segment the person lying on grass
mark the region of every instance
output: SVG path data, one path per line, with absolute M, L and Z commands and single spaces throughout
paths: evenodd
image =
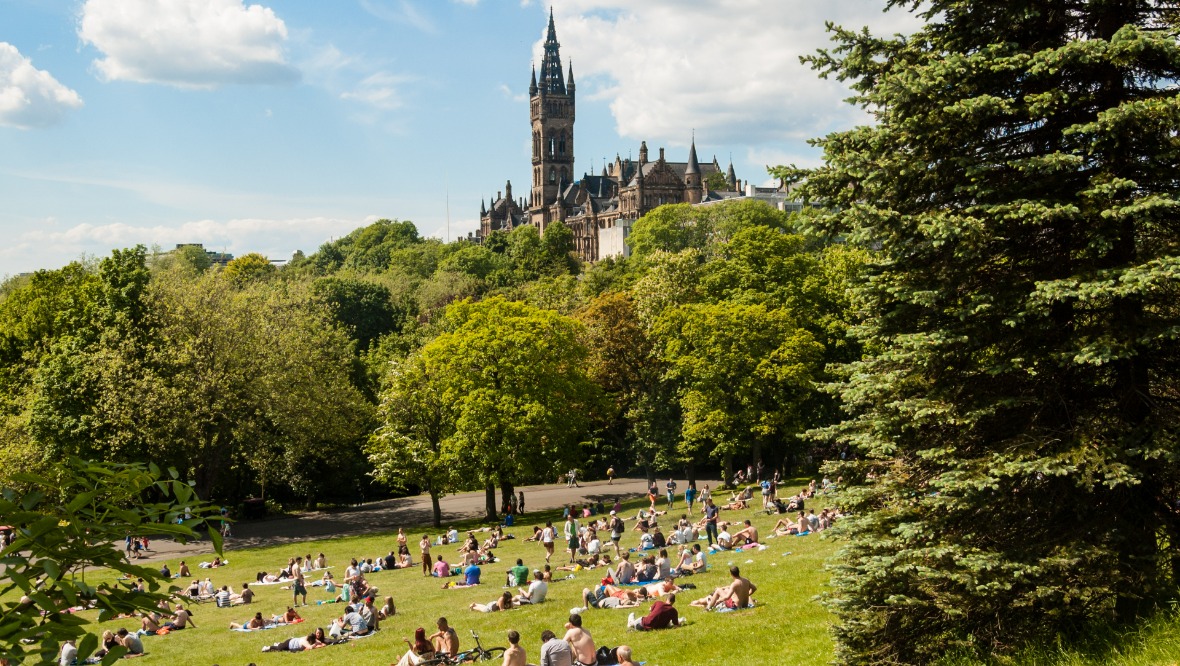
M 579 559 L 572 565 L 563 565 L 556 568 L 560 571 L 579 571 L 589 569 L 594 569 L 602 566 L 611 567 L 611 559 L 609 555 L 603 554 L 599 554 L 598 556 L 583 560 Z
M 264 646 L 261 652 L 272 652 L 279 651 L 298 652 L 323 647 L 327 644 L 317 639 L 316 633 L 312 633 L 305 636 L 295 637 L 284 641 L 280 641 L 272 645 Z
M 721 606 L 731 609 L 741 609 L 749 606 L 751 595 L 758 589 L 753 583 L 740 575 L 739 567 L 733 565 L 730 569 L 732 580 L 729 585 L 716 588 L 713 593 L 704 598 L 691 602 L 692 606 L 704 608 L 708 611 Z
M 513 596 L 510 591 L 506 591 L 497 599 L 492 601 L 487 604 L 472 603 L 469 607 L 470 610 L 481 612 L 494 612 L 504 610 L 510 610 L 513 606 Z
M 640 631 L 664 629 L 679 626 L 678 610 L 674 607 L 676 599 L 676 594 L 670 594 L 666 600 L 655 600 L 647 616 L 636 618 L 634 613 L 631 613 L 628 619 L 628 627 Z
M 592 589 L 584 588 L 582 595 L 584 607 L 589 608 L 610 609 L 632 607 L 639 606 L 642 601 L 647 599 L 647 588 L 640 588 L 636 590 L 631 590 L 608 584 L 604 584 Z
M 293 609 L 295 608 L 289 606 L 282 615 L 274 616 L 272 619 L 272 623 L 278 625 L 298 623 L 303 621 L 300 615 Z
M 267 624 L 263 618 L 261 612 L 257 612 L 254 617 L 244 623 L 231 622 L 228 627 L 232 630 L 257 630 L 265 628 Z

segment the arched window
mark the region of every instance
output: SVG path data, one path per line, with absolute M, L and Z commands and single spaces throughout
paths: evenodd
M 561 171 L 562 180 L 568 182 L 569 180 L 569 173 L 567 168 L 563 167 Z
M 548 148 L 549 156 L 553 156 L 555 153 L 556 142 L 554 138 L 550 138 L 548 144 Z
M 564 156 L 566 152 L 566 139 L 564 131 L 559 141 L 559 154 Z
M 556 182 L 556 169 L 552 166 L 549 173 L 549 181 L 551 184 Z

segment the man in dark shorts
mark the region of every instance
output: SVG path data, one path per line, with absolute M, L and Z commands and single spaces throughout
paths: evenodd
M 610 513 L 610 519 L 611 541 L 616 551 L 616 557 L 620 552 L 620 543 L 622 535 L 625 529 L 623 522 L 617 515 L 617 511 L 613 510 Z

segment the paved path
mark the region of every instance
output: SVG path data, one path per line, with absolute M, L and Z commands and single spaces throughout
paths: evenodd
M 226 545 L 228 550 L 286 544 L 330 537 L 394 531 L 399 527 L 428 526 L 432 523 L 432 510 L 429 494 L 373 502 L 354 507 L 265 520 L 235 523 L 232 527 L 234 535 Z M 613 485 L 603 481 L 583 482 L 580 488 L 568 488 L 564 485 L 553 484 L 519 487 L 517 491 L 524 491 L 526 514 L 538 510 L 554 509 L 567 504 L 601 500 L 608 505 L 618 499 L 626 499 L 647 494 L 646 479 L 615 479 Z M 484 515 L 485 492 L 478 491 L 451 495 L 440 499 L 443 525 L 458 520 L 478 518 Z M 206 540 L 182 544 L 165 540 L 151 541 L 152 551 L 142 559 L 148 561 L 205 555 L 213 552 L 211 542 Z M 678 504 L 682 504 L 686 481 L 678 479 Z M 717 481 L 701 479 L 697 483 L 716 487 Z M 661 490 L 667 479 L 660 479 Z

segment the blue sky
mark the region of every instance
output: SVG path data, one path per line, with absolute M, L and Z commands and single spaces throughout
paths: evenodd
M 446 236 L 448 191 L 451 237 L 476 229 L 480 200 L 494 196 L 510 178 L 523 193 L 529 176 L 527 91 L 530 61 L 538 61 L 550 5 L 522 0 L 230 0 L 0 0 L 0 275 L 61 266 L 83 255 L 105 255 L 114 247 L 195 242 L 239 255 L 253 250 L 282 259 L 382 217 L 414 221 L 423 235 Z M 573 63 L 578 93 L 575 151 L 578 172 L 601 169 L 603 157 L 637 155 L 640 140 L 683 161 L 693 129 L 702 159 L 733 160 L 739 179 L 765 183 L 767 163 L 814 163 L 818 156 L 805 139 L 866 120 L 840 100 L 848 93 L 798 64 L 798 56 L 827 44 L 824 20 L 894 32 L 912 26 L 912 17 L 896 12 L 882 15 L 880 0 L 821 3 L 802 0 L 558 0 L 553 4 L 563 59 Z

